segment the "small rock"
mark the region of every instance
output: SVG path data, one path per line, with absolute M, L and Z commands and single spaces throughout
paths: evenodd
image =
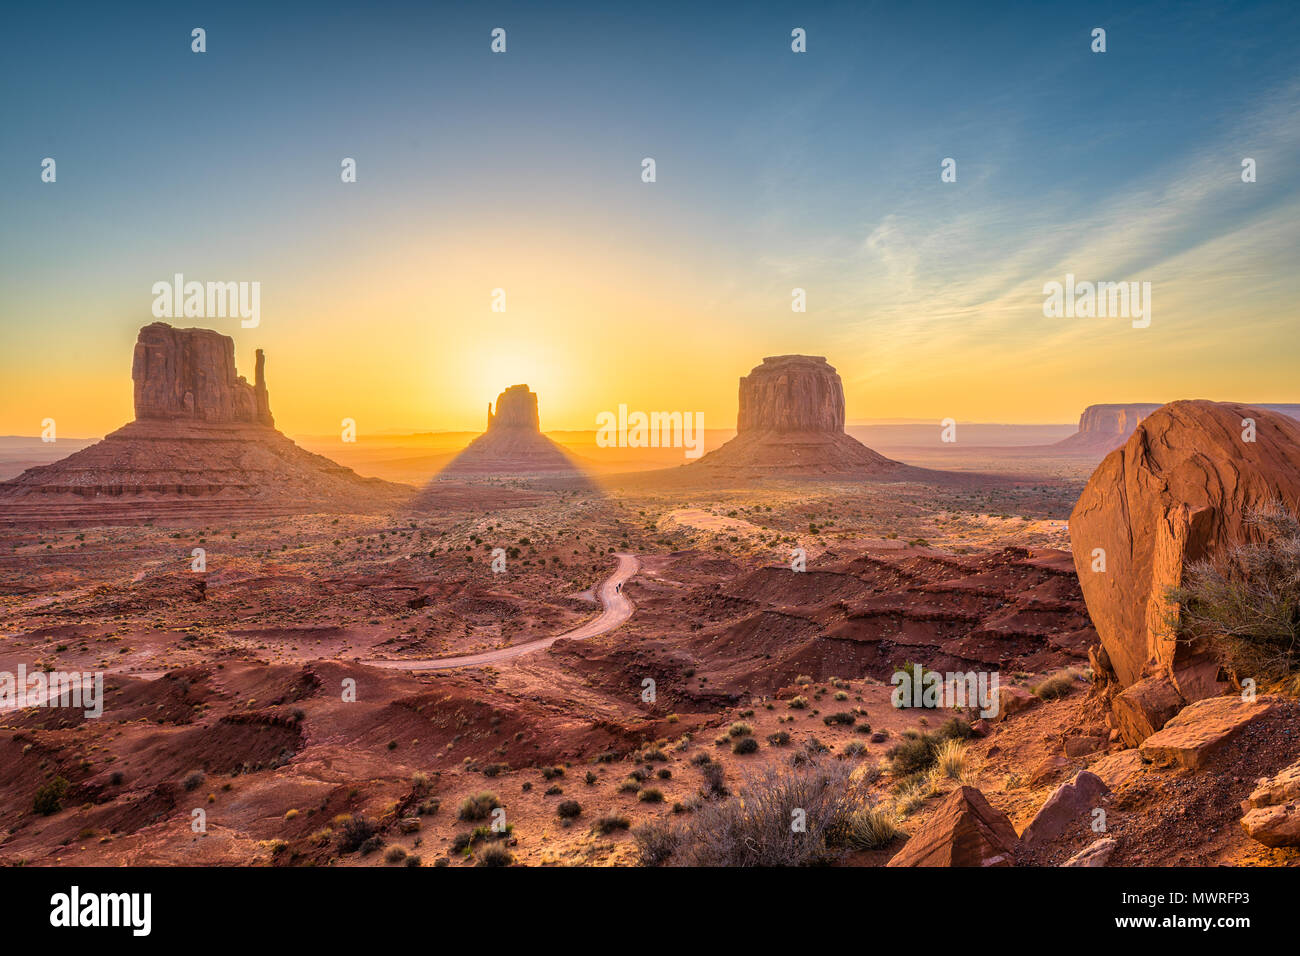
M 1119 844 L 1115 837 L 1102 837 L 1071 857 L 1060 866 L 1067 867 L 1104 867 Z
M 1143 756 L 1160 766 L 1175 766 L 1192 769 L 1201 767 L 1246 727 L 1275 709 L 1274 704 L 1244 700 L 1239 697 L 1219 697 L 1201 700 L 1185 708 L 1158 732 L 1147 738 L 1140 747 Z
M 1103 780 L 1095 774 L 1086 770 L 1078 773 L 1072 782 L 1062 784 L 1047 800 L 1021 835 L 1022 845 L 1032 847 L 1056 840 L 1083 817 L 1090 817 L 1100 798 L 1110 790 Z

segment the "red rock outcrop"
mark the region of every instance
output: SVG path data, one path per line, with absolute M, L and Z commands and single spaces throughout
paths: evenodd
M 906 467 L 883 456 L 845 434 L 845 402 L 842 382 L 835 369 L 819 356 L 785 355 L 765 358 L 762 364 L 740 379 L 736 437 L 693 464 L 689 468 L 756 474 L 780 473 L 806 475 L 877 474 Z
M 197 328 L 178 329 L 157 321 L 141 329 L 135 347 L 132 371 L 136 420 L 195 420 L 214 424 L 251 423 L 274 426 L 265 382 L 264 355 L 260 349 L 256 354 L 255 383 L 251 385 L 236 373 L 233 339 L 214 331 Z
M 1271 778 L 1260 779 L 1256 788 L 1242 804 L 1243 817 L 1241 821 L 1242 827 L 1249 836 L 1269 847 L 1300 846 L 1300 761 L 1296 761 Z
M 1020 836 L 1021 843 L 1025 848 L 1035 849 L 1060 837 L 1075 828 L 1087 828 L 1091 822 L 1091 813 L 1099 804 L 1102 796 L 1110 790 L 1103 780 L 1094 773 L 1085 770 L 1079 772 L 1072 781 L 1061 784 L 1045 802 Z
M 1174 766 L 1189 769 L 1201 768 L 1248 726 L 1271 713 L 1275 708 L 1273 704 L 1262 700 L 1244 700 L 1239 696 L 1201 699 L 1187 707 L 1167 722 L 1161 730 L 1148 737 L 1140 747 L 1141 757 L 1159 766 Z
M 1292 510 L 1300 506 L 1300 423 L 1289 417 L 1253 406 L 1203 401 L 1179 401 L 1159 408 L 1140 423 L 1123 447 L 1107 456 L 1091 477 L 1072 513 L 1069 524 L 1075 564 L 1088 609 L 1119 683 L 1127 689 L 1146 678 L 1169 683 L 1183 703 L 1217 695 L 1225 688 L 1208 648 L 1174 640 L 1178 608 L 1167 601 L 1167 590 L 1181 584 L 1184 566 L 1249 537 L 1244 514 L 1278 500 Z M 1147 685 L 1141 699 L 1155 701 L 1153 730 L 1167 718 L 1169 693 Z M 1243 423 L 1246 418 L 1254 421 L 1253 442 Z
M 888 861 L 887 867 L 977 867 L 1014 865 L 1018 839 L 1007 815 L 991 806 L 979 790 L 968 786 L 960 786 L 951 793 L 917 832 L 912 835 L 901 851 Z

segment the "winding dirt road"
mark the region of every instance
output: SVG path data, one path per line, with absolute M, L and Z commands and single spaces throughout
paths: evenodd
M 415 659 L 364 659 L 359 662 L 376 667 L 413 671 L 440 670 L 497 663 L 548 648 L 559 639 L 583 640 L 609 632 L 630 618 L 635 606 L 621 591 L 621 586 L 639 571 L 639 560 L 632 554 L 617 553 L 618 565 L 614 573 L 600 585 L 598 595 L 603 607 L 601 614 L 575 629 L 556 635 L 477 654 L 437 658 Z

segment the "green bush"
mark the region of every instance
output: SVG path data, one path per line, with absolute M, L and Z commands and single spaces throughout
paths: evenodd
M 55 776 L 36 791 L 33 803 L 35 812 L 45 815 L 50 815 L 62 809 L 62 800 L 69 788 L 69 782 L 61 776 Z

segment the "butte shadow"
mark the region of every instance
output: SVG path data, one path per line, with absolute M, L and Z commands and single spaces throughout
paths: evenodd
M 158 520 L 204 520 L 215 516 L 246 518 L 312 513 L 366 513 L 394 509 L 409 498 L 414 488 L 362 476 L 323 456 L 303 450 L 274 427 L 266 384 L 264 354 L 258 349 L 254 384 L 236 373 L 233 339 L 206 328 L 176 329 L 162 322 L 141 328 L 132 360 L 135 420 L 96 443 L 52 464 L 36 467 L 0 485 L 0 523 L 67 525 L 140 523 Z
M 920 468 L 889 459 L 845 433 L 845 400 L 842 382 L 836 370 L 821 356 L 784 355 L 766 358 L 746 376 L 740 377 L 736 436 L 695 462 L 675 468 L 620 475 L 605 482 L 611 487 L 638 489 L 690 487 L 744 487 L 768 481 L 889 482 L 917 482 L 971 486 L 1002 480 L 999 476 L 978 476 Z
M 409 507 L 415 512 L 442 510 L 495 510 L 503 508 L 531 507 L 549 502 L 557 492 L 588 492 L 596 490 L 580 459 L 541 433 L 537 396 L 526 384 L 512 385 L 499 395 L 495 407 L 489 402 L 486 430 L 461 451 L 421 490 Z

